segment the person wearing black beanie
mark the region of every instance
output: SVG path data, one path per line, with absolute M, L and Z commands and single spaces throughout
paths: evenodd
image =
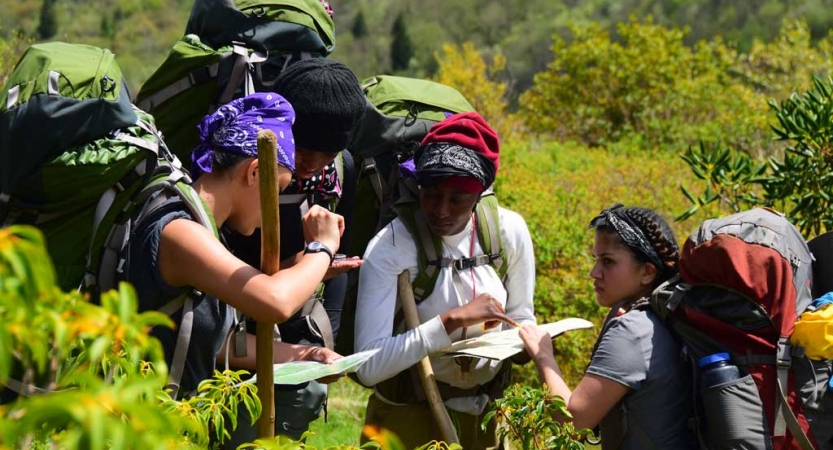
M 281 94 L 292 106 L 295 112 L 295 120 L 292 126 L 295 148 L 295 170 L 292 181 L 280 194 L 287 198 L 301 194 L 306 198 L 303 204 L 319 204 L 343 216 L 345 229 L 339 248 L 348 249 L 353 205 L 355 201 L 356 170 L 351 154 L 345 149 L 362 119 L 367 105 L 363 91 L 355 74 L 343 63 L 323 58 L 311 58 L 290 63 L 274 80 L 269 89 Z M 302 385 L 275 387 L 275 434 L 300 439 L 312 421 L 318 418 L 326 401 L 328 389 L 326 384 L 313 381 Z M 281 238 L 281 261 L 291 261 L 305 254 L 307 244 L 302 226 L 302 211 L 296 203 L 280 204 Z M 325 333 L 312 312 L 299 312 L 279 326 L 282 341 L 286 343 L 316 346 L 325 346 Z M 330 324 L 332 339 L 337 336 L 347 284 L 347 274 L 335 272 L 334 277 L 326 281 L 321 305 Z M 226 241 L 240 259 L 252 265 L 259 265 L 261 240 L 259 231 L 249 237 L 225 233 Z M 238 425 L 222 448 L 230 450 L 255 439 L 258 434 L 241 404 L 238 413 Z M 343 272 L 361 265 L 360 258 L 348 258 L 337 263 Z M 254 322 L 248 322 L 247 332 L 254 332 Z
M 335 60 L 323 58 L 311 58 L 290 64 L 276 79 L 273 89 L 289 101 L 296 113 L 296 120 L 293 126 L 296 148 L 296 176 L 306 178 L 320 172 L 321 168 L 333 160 L 338 152 L 344 150 L 363 117 L 366 105 L 366 101 L 357 77 L 349 67 Z

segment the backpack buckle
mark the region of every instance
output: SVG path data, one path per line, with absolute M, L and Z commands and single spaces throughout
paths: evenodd
M 789 343 L 788 338 L 781 337 L 778 341 L 776 348 L 776 366 L 779 368 L 789 368 L 791 365 L 791 346 Z
M 489 264 L 493 261 L 493 255 L 480 255 L 469 258 L 461 258 L 453 261 L 453 265 L 456 269 L 461 271 L 482 265 Z
M 468 269 L 474 267 L 475 263 L 474 258 L 461 258 L 454 261 L 453 265 L 456 269 L 460 271 Z

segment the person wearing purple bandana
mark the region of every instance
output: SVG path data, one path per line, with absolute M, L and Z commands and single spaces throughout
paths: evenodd
M 216 362 L 234 320 L 234 309 L 256 320 L 279 323 L 292 316 L 311 296 L 329 268 L 343 231 L 343 218 L 320 207 L 313 206 L 303 218 L 304 234 L 319 244 L 320 252 L 305 253 L 293 267 L 268 275 L 238 259 L 215 237 L 215 233 L 195 221 L 181 198 L 172 196 L 141 220 L 132 232 L 127 257 L 126 280 L 135 286 L 142 310 L 156 310 L 188 291 L 195 289 L 205 294 L 194 302 L 193 328 L 180 387 L 181 393 L 193 392 L 201 381 L 212 376 Z M 278 94 L 265 92 L 255 94 L 230 102 L 204 118 L 199 125 L 200 143 L 192 154 L 193 186 L 218 228 L 225 227 L 243 235 L 250 235 L 261 226 L 261 219 L 257 149 L 257 133 L 261 130 L 272 130 L 278 138 L 279 185 L 282 189 L 289 183 L 294 169 L 295 149 L 292 127 L 295 116 L 292 106 Z M 341 356 L 328 349 L 301 345 L 282 344 L 275 346 L 275 362 L 303 359 L 329 362 Z M 162 343 L 169 366 L 172 360 L 177 336 L 176 330 L 157 326 L 152 332 Z M 241 368 L 255 368 L 253 335 L 247 342 L 249 349 L 246 357 L 236 357 L 230 352 L 230 365 Z M 181 311 L 171 316 L 178 324 L 182 315 Z

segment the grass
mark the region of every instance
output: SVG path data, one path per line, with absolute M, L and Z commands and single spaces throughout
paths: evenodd
M 328 418 L 326 424 L 322 418 L 312 423 L 309 430 L 314 434 L 306 441 L 310 445 L 320 449 L 331 446 L 346 445 L 359 445 L 366 404 L 371 391 L 363 387 L 350 379 L 345 377 L 330 386 L 328 405 Z

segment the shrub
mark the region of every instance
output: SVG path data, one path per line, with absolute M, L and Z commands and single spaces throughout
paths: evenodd
M 505 97 L 506 85 L 498 79 L 505 67 L 506 61 L 505 57 L 499 53 L 495 54 L 490 63 L 486 62 L 471 42 L 467 42 L 460 46 L 449 44 L 443 45 L 442 53 L 434 54 L 439 66 L 434 81 L 453 87 L 459 91 L 472 105 L 496 130 L 504 143 L 517 137 L 518 133 L 517 121 L 514 116 L 508 114 Z
M 725 147 L 709 147 L 701 145 L 699 149 L 690 149 L 682 157 L 696 176 L 708 184 L 701 195 L 693 195 L 685 187 L 681 188 L 693 206 L 678 216 L 682 220 L 709 204 L 727 204 L 733 212 L 755 206 L 766 206 L 787 212 L 792 221 L 808 238 L 833 228 L 833 217 L 830 213 L 833 203 L 829 190 L 833 168 L 833 78 L 821 79 L 815 77 L 812 88 L 801 94 L 794 94 L 779 104 L 772 102 L 771 107 L 779 125 L 772 127 L 776 139 L 787 144 L 782 155 L 771 156 L 764 162 L 759 162 L 747 155 Z
M 562 397 L 553 395 L 546 386 L 542 389 L 535 389 L 515 385 L 509 389 L 506 397 L 495 401 L 490 412 L 485 415 L 483 421 L 483 427 L 495 416 L 502 425 L 499 430 L 499 436 L 501 440 L 508 438 L 525 450 L 542 450 L 546 449 L 575 450 L 584 449 L 583 438 L 592 435 L 590 430 L 575 430 L 571 421 L 560 422 L 553 419 L 556 414 L 571 420 L 571 416 Z
M 692 47 L 685 44 L 686 30 L 655 25 L 649 17 L 643 23 L 634 19 L 618 25 L 616 39 L 598 24 L 572 27 L 572 42 L 556 36 L 553 46 L 554 59 L 545 71 L 536 75 L 534 86 L 520 97 L 524 122 L 534 131 L 552 134 L 562 140 L 577 140 L 588 145 L 602 145 L 615 148 L 619 142 L 638 145 L 649 150 L 662 148 L 678 151 L 701 142 L 712 145 L 722 143 L 754 155 L 771 155 L 779 148 L 770 140 L 767 101 L 808 84 L 810 75 L 829 72 L 830 41 L 825 38 L 814 48 L 810 43 L 808 28 L 804 22 L 785 22 L 777 39 L 770 43 L 756 41 L 748 54 L 741 54 L 718 38 L 699 42 Z

